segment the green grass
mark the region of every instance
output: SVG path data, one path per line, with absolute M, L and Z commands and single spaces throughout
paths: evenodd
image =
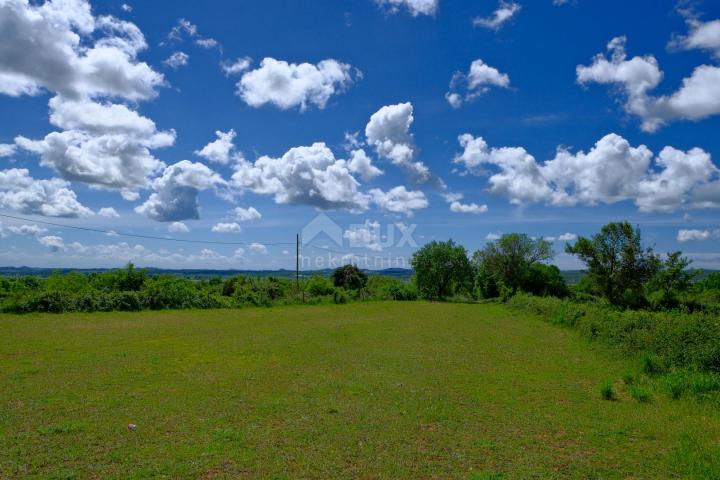
M 712 404 L 656 392 L 648 404 L 634 400 L 622 378 L 634 365 L 584 341 L 573 332 L 497 305 L 378 303 L 236 310 L 9 316 L 0 316 L 0 478 L 451 478 L 474 479 L 555 478 L 720 478 L 720 413 Z M 597 388 L 610 378 L 614 383 L 617 402 L 604 401 Z M 650 379 L 643 388 L 655 389 Z

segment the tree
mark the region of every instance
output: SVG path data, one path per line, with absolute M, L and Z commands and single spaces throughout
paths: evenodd
M 577 256 L 587 267 L 587 274 L 595 292 L 605 297 L 613 304 L 631 307 L 641 306 L 645 301 L 643 285 L 654 276 L 659 267 L 660 262 L 651 249 L 643 247 L 639 228 L 634 228 L 627 222 L 613 222 L 602 227 L 601 231 L 591 238 L 580 237 L 574 245 L 566 244 L 565 252 Z
M 117 275 L 117 285 L 120 291 L 139 291 L 145 283 L 147 275 L 145 269 L 137 270 L 132 262 L 129 262 L 124 270 L 118 270 Z
M 475 252 L 473 256 L 473 262 L 476 266 L 483 284 L 488 285 L 490 289 L 500 289 L 492 285 L 502 285 L 514 292 L 522 288 L 528 280 L 533 266 L 553 259 L 553 253 L 550 242 L 543 239 L 533 239 L 525 234 L 515 233 L 504 235 L 499 239 L 487 244 L 483 249 Z
M 334 285 L 337 287 L 341 287 L 350 290 L 359 290 L 365 287 L 368 279 L 367 274 L 354 265 L 349 264 L 338 268 L 334 271 L 332 276 Z
M 472 280 L 472 268 L 464 247 L 456 244 L 451 240 L 444 242 L 432 241 L 413 254 L 411 263 L 416 275 L 416 283 L 421 295 L 428 299 L 441 299 L 453 293 L 460 286 L 464 287 L 470 284 Z
M 668 254 L 666 259 L 660 262 L 656 269 L 655 275 L 651 278 L 646 287 L 652 303 L 656 306 L 667 308 L 673 308 L 678 306 L 679 302 L 678 295 L 689 291 L 693 285 L 693 281 L 699 272 L 688 268 L 692 262 L 686 257 L 682 257 L 682 252 L 677 251 Z
M 522 290 L 537 296 L 552 296 L 561 298 L 569 295 L 569 289 L 565 280 L 561 272 L 557 266 L 553 265 L 549 265 L 537 263 L 532 265 L 528 271 L 521 288 Z

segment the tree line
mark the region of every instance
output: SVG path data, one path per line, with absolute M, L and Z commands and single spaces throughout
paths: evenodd
M 578 258 L 585 266 L 585 274 L 577 285 L 567 285 L 559 269 L 549 263 L 554 257 L 551 243 L 543 238 L 534 238 L 522 233 L 506 234 L 470 255 L 463 246 L 451 241 L 434 241 L 424 246 L 413 255 L 412 262 L 417 288 L 423 298 L 437 300 L 457 296 L 464 296 L 477 299 L 510 298 L 520 292 L 541 296 L 584 299 L 599 298 L 620 308 L 663 310 L 681 308 L 689 310 L 717 309 L 720 302 L 720 273 L 712 273 L 700 281 L 696 281 L 701 271 L 689 268 L 692 262 L 678 251 L 662 255 L 643 244 L 640 229 L 626 222 L 614 222 L 603 226 L 599 232 L 589 238 L 579 237 L 574 244 L 566 244 L 565 252 Z

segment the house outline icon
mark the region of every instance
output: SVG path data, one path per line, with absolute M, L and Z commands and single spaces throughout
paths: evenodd
M 303 245 L 307 245 L 321 234 L 324 234 L 338 246 L 343 246 L 343 232 L 342 228 L 324 213 L 320 213 L 304 226 L 301 232 L 301 241 Z

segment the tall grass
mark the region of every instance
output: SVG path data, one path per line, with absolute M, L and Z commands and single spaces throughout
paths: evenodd
M 720 316 L 708 313 L 660 312 L 621 310 L 599 301 L 585 303 L 571 300 L 562 300 L 554 298 L 542 298 L 519 293 L 508 301 L 509 306 L 522 311 L 534 313 L 555 324 L 575 329 L 589 341 L 605 344 L 627 356 L 638 358 L 642 370 L 646 375 L 666 376 L 672 396 L 677 397 L 686 392 L 701 394 L 720 391 Z

